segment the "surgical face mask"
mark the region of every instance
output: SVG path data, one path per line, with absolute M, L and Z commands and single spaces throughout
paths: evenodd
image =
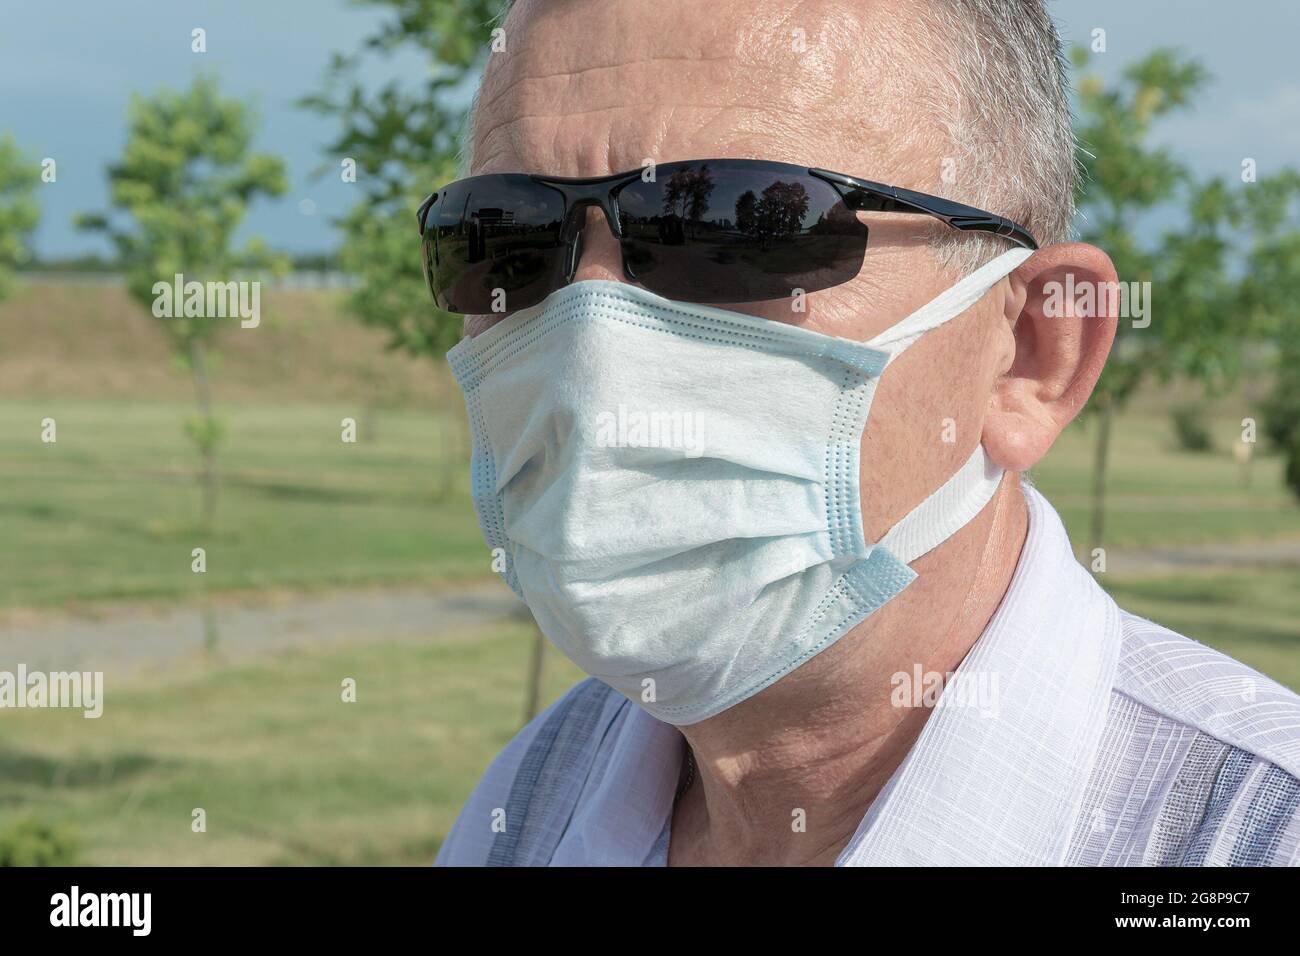
M 927 331 L 961 314 L 1032 253 L 1017 249 L 1001 255 L 871 341 L 860 343 L 730 311 L 664 299 L 626 283 L 588 280 L 570 285 L 453 348 L 447 357 L 466 400 L 473 439 L 472 495 L 487 544 L 505 554 L 507 583 L 527 603 L 546 636 L 584 671 L 614 687 L 660 719 L 680 726 L 708 718 L 750 697 L 825 649 L 906 587 L 916 575 L 909 565 L 969 522 L 995 494 L 1001 475 L 979 445 L 962 468 L 874 544 L 863 537 L 861 441 L 879 379 L 891 361 Z

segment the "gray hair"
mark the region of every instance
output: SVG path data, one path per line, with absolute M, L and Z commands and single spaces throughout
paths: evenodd
M 1068 240 L 1074 215 L 1074 193 L 1078 169 L 1070 111 L 1068 70 L 1058 33 L 1043 0 L 928 0 L 919 25 L 938 79 L 920 91 L 924 106 L 941 124 L 954 155 L 948 156 L 929 187 L 937 194 L 1000 214 L 1027 227 L 1042 246 Z M 968 272 L 1006 248 L 986 235 L 945 231 L 935 247 L 942 263 Z M 462 136 L 461 168 L 467 176 L 472 160 L 473 108 Z M 499 17 L 503 19 L 516 0 L 504 0 Z
M 922 20 L 936 63 L 947 66 L 946 80 L 924 91 L 928 106 L 942 122 L 955 155 L 951 157 L 955 182 L 939 182 L 935 192 L 1025 224 L 1041 245 L 1064 241 L 1070 237 L 1078 163 L 1070 112 L 1068 70 L 1059 36 L 1042 0 L 931 0 Z M 951 233 L 940 242 L 941 257 L 947 262 L 970 269 L 1002 250 L 978 235 Z

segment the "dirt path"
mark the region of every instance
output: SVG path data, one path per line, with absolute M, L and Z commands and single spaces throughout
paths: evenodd
M 1108 573 L 1145 574 L 1171 573 L 1192 568 L 1218 568 L 1239 569 L 1257 567 L 1300 569 L 1300 538 L 1282 538 L 1273 540 L 1237 542 L 1129 552 L 1113 552 L 1108 555 Z
M 527 619 L 526 609 L 502 583 L 491 580 L 434 589 L 427 587 L 382 588 L 222 598 L 213 604 L 219 635 L 217 654 L 222 661 L 237 661 L 296 647 L 337 645 L 369 639 L 426 639 L 513 618 Z M 11 614 L 0 622 L 0 669 L 13 670 L 21 661 L 31 670 L 101 670 L 121 680 L 136 677 L 143 671 L 204 658 L 204 617 L 200 608 L 189 603 L 158 606 L 104 604 L 79 613 L 61 611 L 22 616 Z M 1296 567 L 1300 581 L 1300 539 L 1275 540 L 1109 554 L 1109 576 L 1173 573 L 1198 568 Z
M 219 636 L 217 652 L 222 661 L 236 661 L 296 647 L 338 645 L 365 639 L 425 639 L 527 614 L 522 605 L 503 584 L 490 580 L 434 591 L 426 587 L 381 588 L 266 596 L 224 597 L 212 603 Z M 117 678 L 135 677 L 142 671 L 205 656 L 205 631 L 203 611 L 193 604 L 150 607 L 109 605 L 78 613 L 59 612 L 11 617 L 0 623 L 0 669 L 13 670 L 20 661 L 31 670 L 100 670 Z

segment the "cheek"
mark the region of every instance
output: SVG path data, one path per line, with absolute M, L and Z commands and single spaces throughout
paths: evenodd
M 463 333 L 465 337 L 472 338 L 485 331 L 505 318 L 506 314 L 496 315 L 466 315 L 463 326 Z
M 979 441 L 992 385 L 986 359 L 988 343 L 968 314 L 926 335 L 887 368 L 876 391 L 862 446 L 861 492 L 866 540 L 876 541 L 899 519 L 946 481 L 967 459 Z

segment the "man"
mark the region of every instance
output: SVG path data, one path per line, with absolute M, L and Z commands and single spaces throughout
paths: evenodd
M 550 639 L 592 676 L 522 730 L 485 772 L 438 856 L 442 865 L 1289 864 L 1300 854 L 1300 700 L 1223 655 L 1120 610 L 1077 562 L 1054 509 L 1022 479 L 1084 405 L 1105 362 L 1117 318 L 1051 313 L 1049 291 L 1117 281 L 1104 252 L 1069 240 L 1074 153 L 1058 37 L 1039 0 L 717 0 L 518 0 L 483 80 L 472 122 L 472 179 L 444 188 L 420 210 L 426 270 L 438 304 L 466 315 L 466 337 L 450 357 L 472 416 L 475 502 L 487 539 Z

